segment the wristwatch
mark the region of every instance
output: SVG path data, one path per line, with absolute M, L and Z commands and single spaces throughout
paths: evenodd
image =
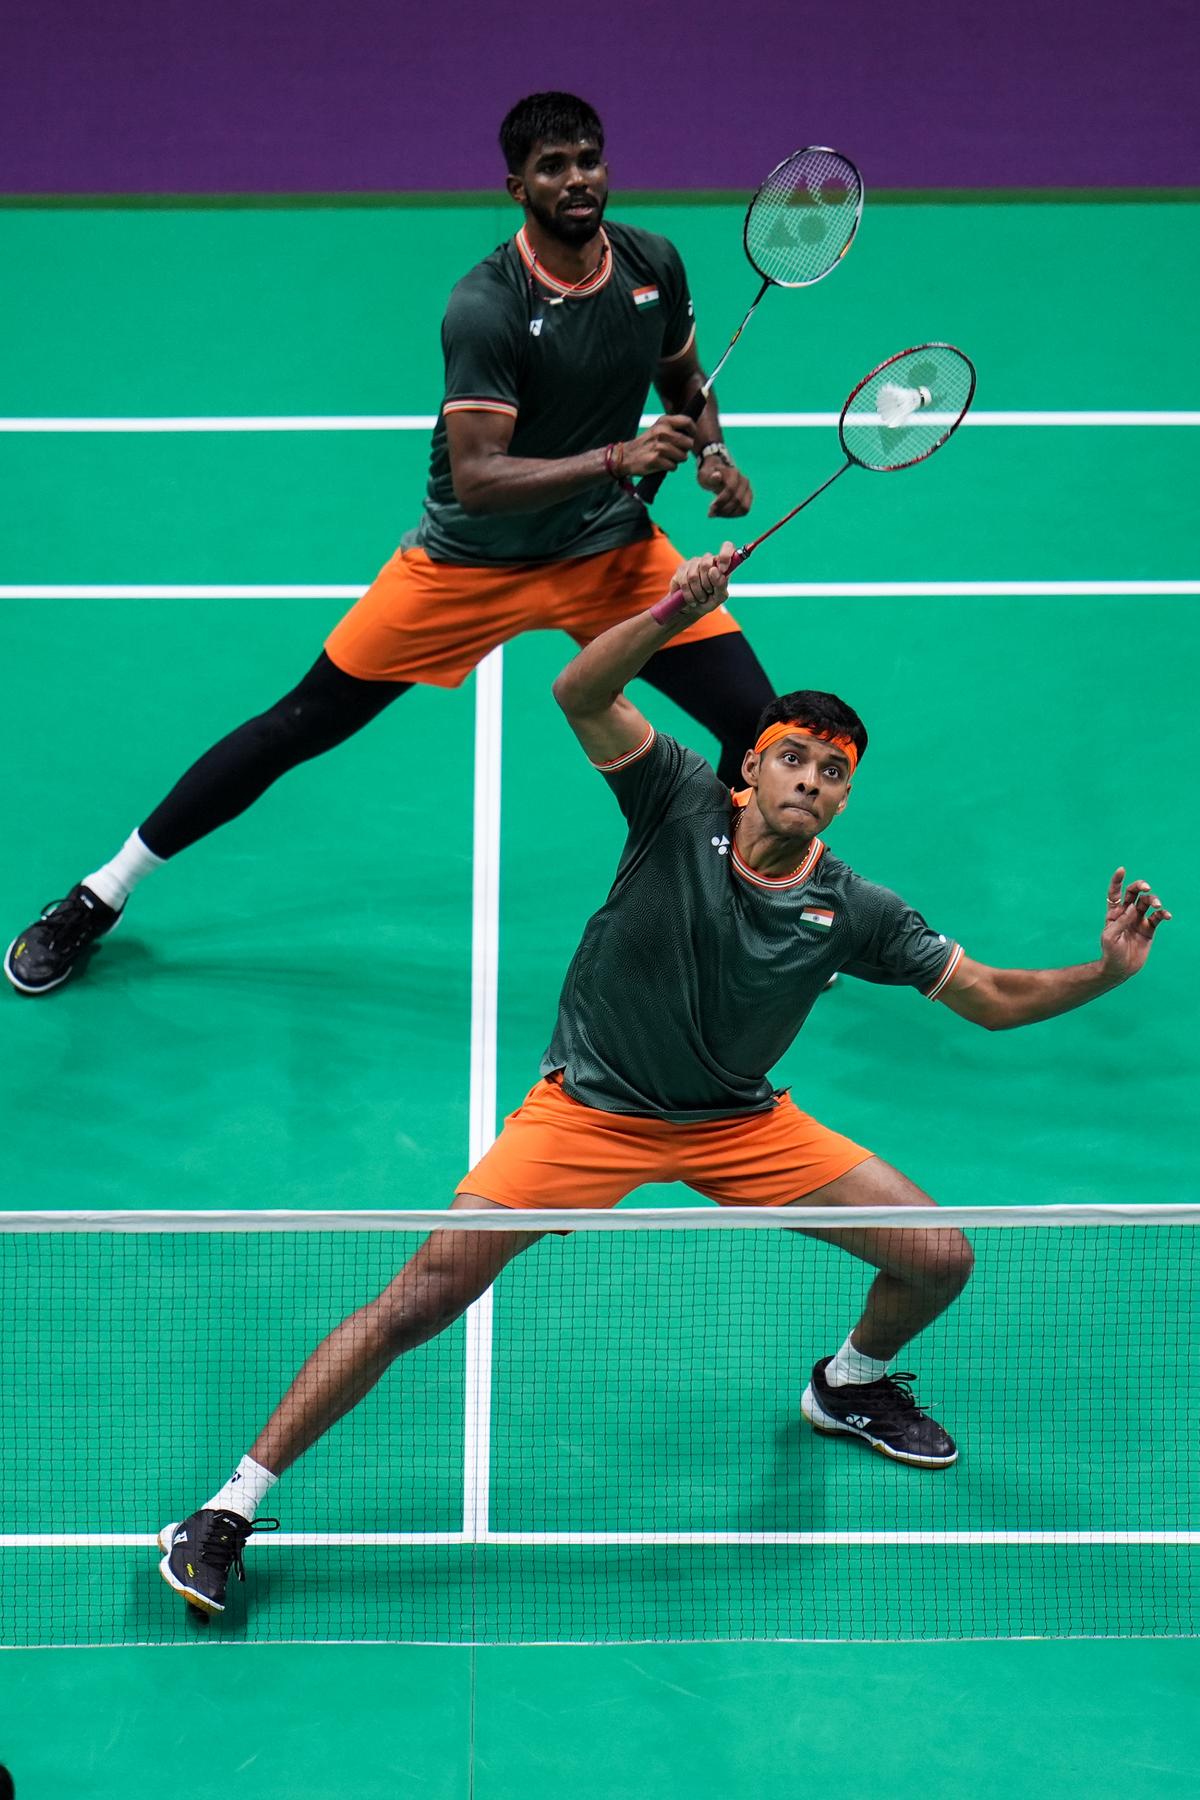
M 725 465 L 733 467 L 733 460 L 724 442 L 719 440 L 715 440 L 708 443 L 698 452 L 697 461 L 702 464 L 710 457 L 718 457 Z

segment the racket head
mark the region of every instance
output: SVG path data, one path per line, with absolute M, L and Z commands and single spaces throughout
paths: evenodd
M 976 371 L 969 357 L 950 343 L 932 342 L 900 351 L 876 367 L 854 388 L 842 408 L 838 429 L 842 449 L 849 462 L 874 472 L 897 472 L 926 460 L 954 434 L 969 409 L 976 389 Z M 880 390 L 886 387 L 920 398 L 918 404 L 896 424 L 886 424 L 880 410 Z
M 809 146 L 796 151 L 773 169 L 751 199 L 744 221 L 743 240 L 748 261 L 766 283 L 791 288 L 810 286 L 831 273 L 851 247 L 861 218 L 864 196 L 862 177 L 850 159 L 828 146 Z

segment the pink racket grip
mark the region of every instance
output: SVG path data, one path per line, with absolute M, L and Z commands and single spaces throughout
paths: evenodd
M 673 590 L 661 600 L 649 608 L 650 615 L 659 625 L 665 625 L 687 604 L 688 596 L 679 590 Z M 743 549 L 735 549 L 729 563 L 728 573 L 733 573 L 746 559 L 747 552 Z

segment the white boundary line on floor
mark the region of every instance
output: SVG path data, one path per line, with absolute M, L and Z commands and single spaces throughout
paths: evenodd
M 854 581 L 808 582 L 734 582 L 730 588 L 731 599 L 913 598 L 1096 597 L 1182 597 L 1200 594 L 1200 578 L 1168 579 L 1081 579 L 1070 580 Z M 313 600 L 351 602 L 361 597 L 368 584 L 0 584 L 0 601 L 71 600 L 93 601 L 142 600 L 182 601 L 242 599 L 251 600 Z
M 288 415 L 52 417 L 0 417 L 0 433 L 83 434 L 302 432 L 429 432 L 438 421 L 435 413 L 383 415 Z M 1124 427 L 1200 427 L 1200 410 L 1133 409 L 1123 410 L 974 410 L 967 416 L 963 426 L 978 428 L 1011 427 L 1119 428 Z M 724 411 L 721 419 L 726 428 L 769 429 L 828 429 L 837 425 L 839 413 L 823 411 Z M 659 415 L 646 413 L 639 422 L 644 429 Z
M 271 1548 L 455 1547 L 481 1543 L 503 1546 L 603 1548 L 607 1547 L 900 1546 L 1021 1546 L 1102 1547 L 1107 1546 L 1200 1545 L 1200 1530 L 1087 1530 L 1053 1529 L 1009 1530 L 673 1531 L 556 1532 L 475 1530 L 471 1532 L 422 1532 L 270 1533 L 254 1537 L 254 1553 Z M 151 1548 L 158 1542 L 153 1535 L 129 1533 L 47 1533 L 43 1534 L 0 1534 L 0 1549 Z
M 500 646 L 486 657 L 476 671 L 474 778 L 474 814 L 468 1167 L 473 1167 L 496 1136 L 498 970 L 503 686 L 503 650 Z M 463 1537 L 467 1541 L 480 1541 L 488 1536 L 492 1394 L 493 1292 L 489 1289 L 469 1308 L 466 1317 L 464 1419 Z

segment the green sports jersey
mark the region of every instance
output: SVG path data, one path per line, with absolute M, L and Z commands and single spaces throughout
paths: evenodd
M 872 982 L 915 986 L 932 999 L 942 992 L 963 954 L 893 892 L 863 879 L 815 839 L 799 870 L 785 878 L 765 878 L 737 856 L 733 798 L 704 760 L 669 737 L 651 734 L 643 748 L 602 769 L 625 815 L 629 833 L 607 901 L 590 919 L 565 979 L 553 1038 L 542 1062 L 542 1075 L 561 1072 L 566 1094 L 602 1111 L 656 1116 L 681 1124 L 766 1110 L 775 1093 L 767 1073 L 789 1047 L 830 976 L 841 970 Z
M 481 566 L 550 562 L 589 555 L 650 537 L 653 528 L 645 508 L 608 479 L 541 511 L 469 516 L 453 495 L 445 416 L 460 410 L 495 411 L 515 418 L 510 455 L 554 460 L 634 438 L 659 362 L 685 353 L 693 339 L 692 307 L 682 260 L 669 240 L 638 228 L 611 223 L 605 227 L 609 249 L 590 283 L 569 290 L 534 262 L 523 230 L 470 271 L 452 290 L 442 329 L 446 392 L 432 440 L 429 477 L 422 521 L 402 542 L 421 547 L 435 561 Z

